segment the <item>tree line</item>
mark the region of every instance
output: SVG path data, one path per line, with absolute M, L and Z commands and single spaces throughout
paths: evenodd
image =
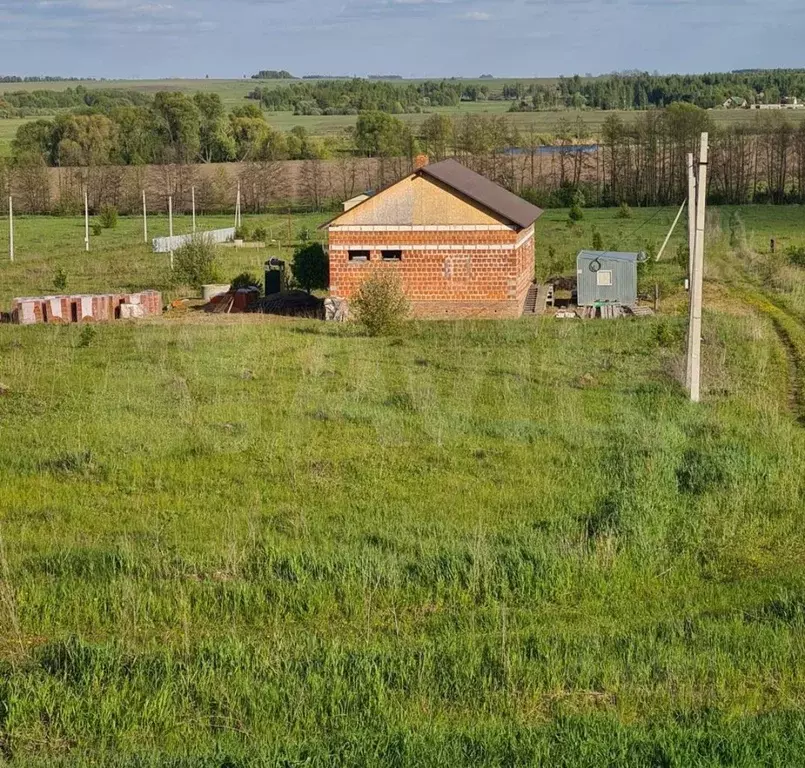
M 570 78 L 561 78 L 553 85 L 515 83 L 504 87 L 504 98 L 513 101 L 512 111 L 553 110 L 559 108 L 590 108 L 606 110 L 621 110 L 662 108 L 678 102 L 692 104 L 705 109 L 722 106 L 729 98 L 744 100 L 749 104 L 779 104 L 785 98 L 805 97 L 805 70 L 789 70 L 780 69 L 694 75 L 661 75 L 645 73 L 636 73 L 584 79 L 577 75 Z
M 380 111 L 390 114 L 414 114 L 433 107 L 455 107 L 464 101 L 476 101 L 488 98 L 490 90 L 485 86 L 468 85 L 443 80 L 401 85 L 385 81 L 362 79 L 293 82 L 287 86 L 255 88 L 248 97 L 261 102 L 265 108 L 271 111 L 291 111 L 298 115 L 349 115 L 369 111 Z
M 118 106 L 148 106 L 151 102 L 151 98 L 145 94 L 133 90 L 119 89 L 87 89 L 82 85 L 75 88 L 68 88 L 63 91 L 45 90 L 7 92 L 0 95 L 0 118 L 26 117 L 53 113 L 59 110 L 82 110 L 108 112 Z
M 41 119 L 21 126 L 13 143 L 13 158 L 5 173 L 26 189 L 31 209 L 48 210 L 47 195 L 37 196 L 48 167 L 73 168 L 84 185 L 94 178 L 120 178 L 109 169 L 122 166 L 180 168 L 179 178 L 188 178 L 193 167 L 233 160 L 246 164 L 246 177 L 260 206 L 287 198 L 319 210 L 362 190 L 376 188 L 409 172 L 418 153 L 426 152 L 434 162 L 452 156 L 543 207 L 563 207 L 580 196 L 592 205 L 666 206 L 679 203 L 687 194 L 686 155 L 697 152 L 701 133 L 708 130 L 711 136 L 710 201 L 723 204 L 805 202 L 805 125 L 796 126 L 784 112 L 756 113 L 751 120 L 723 127 L 714 125 L 709 112 L 688 104 L 676 104 L 664 110 L 649 110 L 628 123 L 615 113 L 607 117 L 599 136 L 593 137 L 582 119 L 561 121 L 551 135 L 517 127 L 504 116 L 431 114 L 417 128 L 395 116 L 376 111 L 359 115 L 355 129 L 327 139 L 312 138 L 300 127 L 285 134 L 270 127 L 257 105 L 247 105 L 227 114 L 217 95 L 158 94 L 151 107 L 117 107 L 108 115 L 98 113 L 62 115 L 51 121 Z M 279 184 L 286 160 L 302 160 L 294 169 L 297 181 Z M 363 159 L 377 161 L 371 176 L 357 172 Z M 337 173 L 339 181 L 326 180 Z

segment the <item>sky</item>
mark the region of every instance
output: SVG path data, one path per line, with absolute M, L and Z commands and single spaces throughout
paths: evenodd
M 286 69 L 295 74 L 357 75 L 396 74 L 406 77 L 442 77 L 457 76 L 540 77 L 633 70 L 692 73 L 758 67 L 805 67 L 805 2 L 801 0 L 0 0 L 0 75 L 47 75 L 140 79 L 189 77 L 238 78 L 265 69 Z

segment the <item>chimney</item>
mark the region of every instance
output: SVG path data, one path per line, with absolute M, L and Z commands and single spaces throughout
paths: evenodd
M 414 163 L 414 170 L 416 171 L 420 170 L 429 164 L 430 161 L 428 155 L 424 154 L 420 154 L 415 157 Z

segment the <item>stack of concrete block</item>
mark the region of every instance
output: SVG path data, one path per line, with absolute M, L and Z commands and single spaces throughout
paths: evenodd
M 60 324 L 87 322 L 103 322 L 123 318 L 135 318 L 162 315 L 162 302 L 161 293 L 154 291 L 146 291 L 141 293 L 121 294 L 87 295 L 53 296 L 14 299 L 11 316 L 13 323 L 28 325 L 41 323 Z

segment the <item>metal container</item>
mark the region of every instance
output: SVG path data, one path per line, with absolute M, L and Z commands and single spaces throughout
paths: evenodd
M 579 306 L 594 306 L 604 304 L 617 304 L 625 306 L 634 306 L 637 302 L 637 264 L 645 260 L 645 254 L 633 253 L 582 251 L 577 256 L 577 286 Z
M 273 258 L 265 263 L 265 295 L 268 296 L 282 292 L 282 285 L 285 262 L 279 259 Z

